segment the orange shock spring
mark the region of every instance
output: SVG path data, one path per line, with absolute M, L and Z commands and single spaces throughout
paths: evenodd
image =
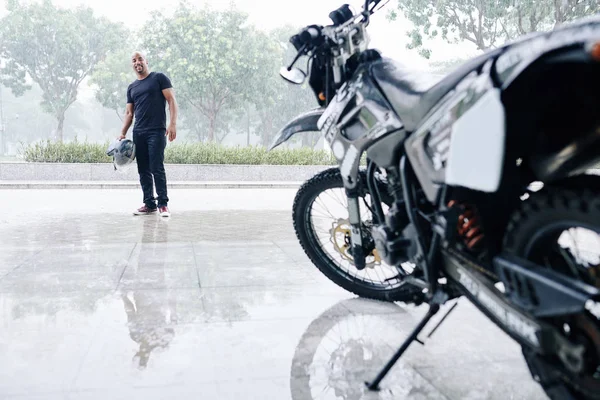
M 459 208 L 463 211 L 459 216 L 457 223 L 457 232 L 462 237 L 463 241 L 468 248 L 472 250 L 476 248 L 481 243 L 485 237 L 477 214 L 476 209 L 473 205 L 465 204 L 460 204 Z M 458 203 L 453 200 L 448 203 L 448 207 L 452 207 Z

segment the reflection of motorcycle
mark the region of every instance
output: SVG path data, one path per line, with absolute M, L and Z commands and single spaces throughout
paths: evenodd
M 364 373 L 375 372 L 383 360 L 388 356 L 391 343 L 403 332 L 402 326 L 389 317 L 390 313 L 395 313 L 402 318 L 402 325 L 414 319 L 408 314 L 402 314 L 403 309 L 393 303 L 378 304 L 381 313 L 385 307 L 389 313 L 373 314 L 367 311 L 359 313 L 361 303 L 369 302 L 362 299 L 351 299 L 340 302 L 329 308 L 310 324 L 298 343 L 292 362 L 290 384 L 292 400 L 318 400 L 333 399 L 356 400 L 372 397 L 366 391 L 361 379 Z M 396 373 L 393 390 L 386 390 L 379 393 L 378 399 L 395 399 L 422 393 L 424 398 L 431 398 L 435 390 L 412 369 L 399 369 Z
M 600 250 L 600 177 L 586 175 L 587 170 L 600 162 L 600 72 L 600 19 L 594 18 L 560 27 L 550 33 L 536 33 L 470 60 L 435 84 L 422 84 L 404 68 L 367 47 L 366 25 L 381 0 L 365 0 L 363 12 L 355 15 L 346 4 L 330 14 L 332 26 L 308 26 L 290 40 L 299 53 L 290 67 L 281 69 L 281 76 L 293 83 L 302 83 L 308 74 L 292 66 L 301 56 L 309 56 L 309 82 L 320 107 L 296 118 L 280 131 L 271 149 L 298 132 L 320 130 L 339 163 L 339 169 L 325 171 L 305 183 L 296 196 L 293 213 L 294 224 L 299 241 L 314 264 L 333 282 L 358 295 L 386 300 L 426 301 L 432 308 L 380 375 L 368 386 L 373 390 L 438 309 L 450 299 L 465 295 L 495 323 L 520 344 L 532 374 L 550 397 L 600 399 L 600 257 L 592 252 Z M 319 210 L 320 205 L 338 203 L 342 215 Z M 341 193 L 320 196 L 334 187 Z M 358 168 L 366 155 L 366 172 Z

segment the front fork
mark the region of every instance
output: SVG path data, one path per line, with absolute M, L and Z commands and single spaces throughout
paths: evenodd
M 351 251 L 356 268 L 362 271 L 366 266 L 366 259 L 367 253 L 364 248 L 362 227 L 359 202 L 360 192 L 358 182 L 353 185 L 351 185 L 344 180 L 345 190 L 348 202 L 348 208 L 349 220 L 351 227 L 351 242 L 352 246 Z M 374 221 L 377 225 L 386 219 L 380 204 L 381 199 L 375 179 L 375 173 L 377 166 L 369 159 L 367 159 L 367 181 L 362 183 L 366 185 L 372 198 L 373 216 Z
M 349 220 L 351 228 L 351 240 L 352 248 L 351 253 L 354 260 L 354 263 L 357 269 L 362 270 L 366 267 L 366 256 L 363 244 L 361 221 L 358 190 L 350 190 L 346 189 L 346 193 L 348 200 L 348 206 Z

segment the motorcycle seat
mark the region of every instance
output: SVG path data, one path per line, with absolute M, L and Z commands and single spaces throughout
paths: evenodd
M 404 124 L 405 130 L 411 132 L 415 130 L 429 111 L 466 76 L 472 71 L 478 69 L 489 59 L 500 53 L 500 49 L 496 49 L 468 61 L 458 67 L 452 72 L 440 79 L 426 72 L 412 70 L 390 59 L 384 59 L 372 65 L 371 72 L 382 91 Z

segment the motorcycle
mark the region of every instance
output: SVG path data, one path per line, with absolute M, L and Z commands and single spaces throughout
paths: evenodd
M 339 165 L 324 171 L 304 183 L 294 199 L 293 218 L 297 236 L 308 257 L 331 281 L 362 297 L 429 305 L 428 312 L 376 378 L 366 383 L 369 389 L 378 390 L 380 382 L 432 318 L 446 303 L 464 296 L 520 345 L 529 369 L 550 398 L 600 399 L 600 256 L 591 254 L 600 249 L 600 177 L 588 173 L 600 160 L 600 17 L 586 18 L 557 28 L 552 32 L 533 33 L 471 59 L 437 82 L 427 80 L 368 46 L 367 28 L 372 14 L 386 5 L 379 0 L 367 0 L 357 14 L 346 4 L 329 14 L 332 25 L 309 25 L 289 39 L 298 53 L 291 64 L 280 71 L 282 77 L 295 85 L 308 81 L 319 106 L 292 120 L 276 135 L 271 150 L 298 133 L 320 131 Z M 338 200 L 345 213 L 330 225 L 319 223 L 324 216 L 313 211 L 324 200 L 319 197 L 332 188 L 342 192 L 329 198 Z M 302 57 L 308 57 L 306 72 L 293 65 Z M 388 275 L 376 282 L 371 274 L 379 275 L 385 265 Z M 325 253 L 326 245 L 334 248 L 333 255 Z M 341 269 L 342 261 L 351 266 Z

